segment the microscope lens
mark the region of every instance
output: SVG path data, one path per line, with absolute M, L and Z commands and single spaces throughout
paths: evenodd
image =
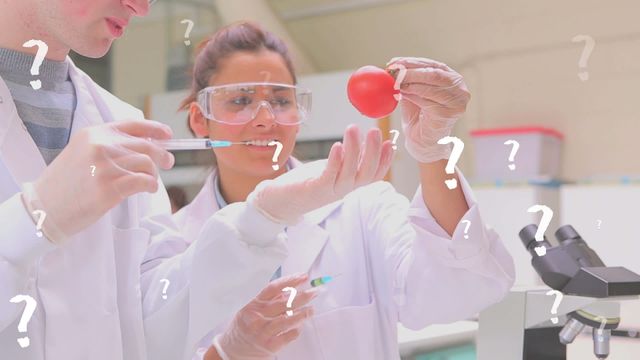
M 611 333 L 611 329 L 603 329 L 593 328 L 593 333 L 594 353 L 598 359 L 606 359 L 609 354 L 609 346 Z
M 561 330 L 559 334 L 559 339 L 562 344 L 567 345 L 573 342 L 577 336 L 582 330 L 585 326 L 584 324 L 573 318 L 570 318 L 565 325 Z

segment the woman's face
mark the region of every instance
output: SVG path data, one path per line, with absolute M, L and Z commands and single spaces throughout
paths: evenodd
M 299 125 L 283 125 L 276 123 L 273 114 L 265 107 L 260 107 L 254 119 L 243 125 L 232 125 L 205 119 L 196 104 L 192 104 L 190 112 L 190 124 L 196 135 L 217 140 L 227 140 L 241 142 L 253 140 L 275 140 L 281 142 L 283 147 L 278 157 L 279 170 L 275 171 L 272 166 L 276 163 L 272 161 L 277 146 L 234 145 L 230 147 L 214 149 L 218 166 L 222 169 L 227 168 L 253 177 L 270 178 L 274 177 L 285 171 L 285 164 L 293 150 Z M 262 82 L 279 83 L 293 85 L 293 78 L 281 56 L 277 53 L 266 50 L 257 53 L 253 52 L 238 52 L 222 60 L 218 65 L 218 70 L 209 81 L 209 86 L 215 86 L 239 83 L 254 82 Z

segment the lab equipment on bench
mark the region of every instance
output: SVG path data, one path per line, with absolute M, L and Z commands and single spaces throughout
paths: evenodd
M 533 360 L 566 360 L 566 348 L 586 326 L 592 328 L 595 359 L 605 359 L 609 354 L 609 343 L 612 330 L 617 328 L 620 322 L 620 302 L 640 299 L 640 275 L 623 267 L 607 267 L 594 250 L 590 248 L 571 225 L 562 226 L 555 233 L 559 245 L 552 247 L 545 237 L 542 241 L 536 241 L 535 236 L 538 226 L 532 224 L 523 228 L 519 234 L 524 245 L 532 256 L 532 265 L 545 284 L 563 294 L 554 293 L 545 287 L 526 287 L 513 289 L 503 301 L 480 313 L 478 339 L 478 360 L 510 360 L 514 359 Z M 548 250 L 544 256 L 538 256 L 534 249 L 542 245 Z M 562 295 L 561 302 L 556 300 Z
M 498 181 L 510 182 L 535 181 L 547 181 L 560 178 L 562 167 L 562 146 L 564 134 L 554 129 L 540 126 L 522 126 L 518 127 L 483 129 L 471 131 L 475 151 L 474 158 L 475 165 L 474 180 L 478 182 L 491 183 Z M 484 159 L 497 159 L 494 161 L 484 161 Z

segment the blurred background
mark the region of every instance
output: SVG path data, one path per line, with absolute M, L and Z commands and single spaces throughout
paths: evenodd
M 376 121 L 363 117 L 348 104 L 345 88 L 350 73 L 364 65 L 384 66 L 391 57 L 402 56 L 428 57 L 444 62 L 462 74 L 473 96 L 469 108 L 453 133 L 466 144 L 458 166 L 472 184 L 486 221 L 495 227 L 516 260 L 518 286 L 541 284 L 517 235 L 522 226 L 540 222 L 540 214 L 526 211 L 532 204 L 544 204 L 555 212 L 546 234 L 553 244 L 553 234 L 560 224 L 572 224 L 607 265 L 623 266 L 640 273 L 640 243 L 635 226 L 638 221 L 636 204 L 640 203 L 640 140 L 640 114 L 637 84 L 640 80 L 640 3 L 632 0 L 609 2 L 594 0 L 538 1 L 448 0 L 159 0 L 146 18 L 137 19 L 127 28 L 127 35 L 115 43 L 107 57 L 97 60 L 74 56 L 74 60 L 100 84 L 124 100 L 144 110 L 147 117 L 170 124 L 177 137 L 191 137 L 186 126 L 186 114 L 176 111 L 190 83 L 189 70 L 196 45 L 222 26 L 240 20 L 254 20 L 284 39 L 292 51 L 300 83 L 313 91 L 312 119 L 303 127 L 297 147 L 298 156 L 306 160 L 326 157 L 330 143 L 340 138 L 346 125 L 354 122 L 364 128 L 375 126 L 400 130 L 399 109 L 388 118 Z M 464 322 L 452 325 L 431 327 L 422 332 L 400 331 L 401 347 L 406 358 L 459 360 L 474 359 L 473 339 L 478 323 Z M 208 172 L 209 153 L 205 152 L 179 153 L 176 168 L 161 175 L 178 203 L 187 203 L 201 186 Z M 400 145 L 389 179 L 399 192 L 412 197 L 418 183 L 416 164 Z M 613 340 L 610 359 L 634 359 L 640 348 L 639 339 Z M 633 302 L 623 306 L 622 327 L 640 327 L 640 308 Z M 569 346 L 571 359 L 592 359 L 590 340 Z M 519 141 L 517 152 L 505 140 Z M 396 142 L 403 144 L 402 132 Z

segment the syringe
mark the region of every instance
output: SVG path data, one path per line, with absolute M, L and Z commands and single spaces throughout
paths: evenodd
M 313 279 L 310 281 L 310 285 L 313 287 L 317 287 L 318 286 L 323 285 L 331 281 L 336 277 L 342 275 L 340 274 L 335 274 L 337 275 L 330 276 L 328 275 Z
M 229 147 L 236 144 L 246 145 L 246 142 L 234 142 L 226 140 L 197 139 L 196 139 L 171 139 L 167 140 L 159 140 L 155 141 L 158 145 L 162 146 L 165 150 L 197 150 L 214 148 L 225 147 Z

